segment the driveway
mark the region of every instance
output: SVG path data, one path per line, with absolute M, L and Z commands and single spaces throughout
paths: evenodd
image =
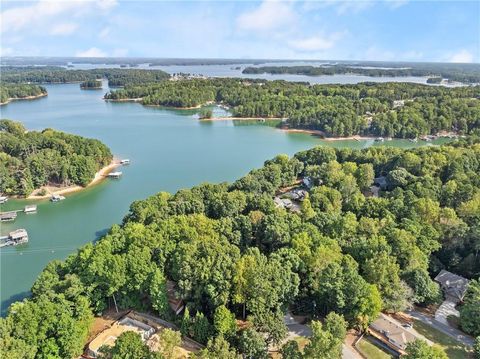
M 474 344 L 474 338 L 473 338 L 459 330 L 452 327 L 444 324 L 436 320 L 431 317 L 419 312 L 415 311 L 408 311 L 407 314 L 416 319 L 421 321 L 426 324 L 434 328 L 456 340 L 461 343 L 467 346 L 472 347 Z
M 435 313 L 435 320 L 445 325 L 449 326 L 448 320 L 446 319 L 450 316 L 460 317 L 460 314 L 455 308 L 457 304 L 454 300 L 446 299 L 439 307 Z

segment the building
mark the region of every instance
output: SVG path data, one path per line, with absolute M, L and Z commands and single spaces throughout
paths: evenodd
M 469 281 L 465 278 L 445 270 L 441 270 L 439 274 L 433 279 L 440 284 L 446 298 L 458 304 L 462 301 L 466 293 L 468 286 Z
M 419 339 L 425 340 L 426 339 L 420 336 L 407 325 L 403 325 L 392 318 L 382 313 L 369 327 L 368 330 L 370 334 L 378 339 L 400 355 L 404 354 L 406 348 L 409 343 Z

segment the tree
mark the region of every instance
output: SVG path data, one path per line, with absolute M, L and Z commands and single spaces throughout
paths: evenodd
M 239 350 L 245 357 L 253 359 L 267 359 L 268 357 L 267 345 L 262 335 L 253 329 L 249 328 L 242 331 L 239 340 Z
M 101 358 L 110 359 L 134 359 L 143 358 L 147 359 L 151 358 L 151 353 L 148 347 L 142 340 L 139 334 L 131 331 L 126 331 L 128 332 L 124 332 L 117 338 L 113 347 L 104 346 L 100 348 Z
M 320 321 L 312 321 L 311 326 L 313 332 L 309 343 L 305 346 L 304 353 L 304 358 L 309 359 L 321 358 L 328 359 L 336 359 L 341 357 L 342 345 L 346 335 L 346 323 L 342 316 L 332 312 L 326 317 L 324 326 Z
M 472 335 L 476 336 L 480 335 L 480 280 L 471 280 L 468 287 L 467 292 L 464 298 L 464 304 L 460 308 L 460 325 L 464 331 Z
M 236 351 L 235 349 L 231 348 L 229 342 L 227 341 L 221 335 L 209 340 L 207 347 L 196 354 L 193 354 L 192 358 L 203 359 L 220 359 L 218 358 L 227 359 L 240 359 L 241 357 Z
M 294 340 L 290 340 L 284 344 L 280 350 L 280 353 L 282 357 L 282 359 L 302 359 L 303 356 L 299 348 L 298 342 Z
M 406 352 L 407 353 L 404 357 L 407 359 L 448 359 L 448 357 L 442 348 L 438 346 L 429 346 L 425 341 L 416 339 L 414 342 L 407 343 Z
M 166 328 L 160 332 L 159 337 L 160 346 L 161 350 L 160 351 L 165 359 L 170 359 L 175 358 L 174 352 L 176 347 L 180 346 L 182 341 L 181 336 L 181 332 L 173 330 Z
M 237 327 L 235 319 L 235 315 L 231 312 L 223 305 L 215 309 L 214 318 L 214 325 L 215 331 L 217 335 L 221 335 L 227 338 L 234 336 L 236 332 Z
M 153 272 L 149 289 L 150 296 L 153 308 L 162 316 L 167 317 L 170 313 L 170 308 L 168 300 L 167 288 L 166 284 L 166 280 L 161 270 L 157 268 L 154 272 Z
M 193 338 L 199 342 L 205 344 L 207 343 L 212 331 L 211 325 L 206 317 L 201 312 L 197 312 L 193 320 L 192 326 Z
M 475 340 L 474 348 L 475 356 L 476 359 L 480 359 L 480 336 L 477 336 Z

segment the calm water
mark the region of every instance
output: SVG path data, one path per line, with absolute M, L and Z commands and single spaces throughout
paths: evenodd
M 243 64 L 215 65 L 182 65 L 160 66 L 150 66 L 147 64 L 142 64 L 135 68 L 144 69 L 160 69 L 170 74 L 179 73 L 185 73 L 215 77 L 231 77 L 275 80 L 282 80 L 300 82 L 308 82 L 314 84 L 354 84 L 362 82 L 408 82 L 426 84 L 427 77 L 416 77 L 412 76 L 406 77 L 373 77 L 367 76 L 342 74 L 332 75 L 312 76 L 288 74 L 243 74 L 242 72 L 245 67 L 254 66 L 248 63 Z M 326 62 L 302 62 L 285 62 L 263 63 L 254 67 L 263 66 L 317 66 L 324 65 Z M 119 68 L 119 65 L 79 64 L 74 64 L 73 69 L 112 68 Z
M 21 121 L 29 129 L 38 130 L 49 127 L 84 136 L 98 138 L 110 147 L 116 157 L 131 159 L 132 164 L 121 169 L 125 173 L 120 180 L 107 180 L 95 187 L 67 196 L 66 200 L 60 203 L 38 202 L 38 213 L 29 215 L 20 213 L 15 222 L 0 225 L 2 234 L 17 228 L 27 228 L 31 240 L 25 245 L 0 249 L 2 315 L 11 302 L 26 296 L 35 278 L 48 262 L 57 258 L 63 258 L 80 246 L 100 236 L 114 223 L 119 223 L 128 210 L 130 203 L 161 191 L 171 192 L 207 181 L 216 182 L 231 181 L 245 174 L 252 168 L 261 166 L 264 161 L 280 153 L 290 154 L 321 144 L 339 147 L 361 148 L 376 144 L 371 141 L 352 141 L 326 142 L 306 134 L 289 134 L 271 127 L 259 125 L 250 126 L 240 123 L 225 122 L 203 123 L 197 121 L 194 111 L 176 111 L 142 106 L 134 103 L 108 103 L 101 99 L 105 91 L 81 91 L 78 84 L 48 85 L 48 97 L 32 101 L 17 101 L 1 107 L 1 117 Z M 1 210 L 18 209 L 33 201 L 10 201 Z M 390 141 L 388 145 L 407 147 L 413 144 L 407 141 Z

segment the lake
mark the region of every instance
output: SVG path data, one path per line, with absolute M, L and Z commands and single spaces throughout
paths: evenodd
M 101 236 L 112 224 L 121 222 L 132 201 L 144 198 L 160 191 L 173 192 L 205 182 L 231 181 L 244 175 L 253 168 L 262 166 L 264 161 L 280 153 L 291 154 L 321 144 L 337 147 L 362 148 L 379 144 L 372 141 L 345 141 L 327 142 L 306 134 L 288 133 L 271 127 L 258 124 L 254 125 L 231 121 L 199 122 L 194 111 L 167 110 L 163 108 L 145 107 L 135 103 L 112 103 L 101 100 L 108 88 L 104 83 L 104 90 L 80 90 L 78 84 L 46 85 L 48 97 L 30 101 L 16 101 L 0 108 L 1 117 L 21 121 L 29 130 L 39 130 L 49 127 L 80 135 L 99 139 L 109 146 L 116 157 L 132 159 L 131 165 L 122 168 L 123 176 L 120 180 L 107 180 L 96 186 L 68 196 L 63 202 L 11 200 L 1 207 L 2 211 L 22 208 L 27 204 L 34 203 L 38 204 L 38 213 L 29 215 L 20 213 L 15 222 L 1 224 L 2 235 L 16 228 L 26 228 L 29 234 L 29 243 L 0 249 L 0 291 L 2 316 L 10 303 L 26 296 L 36 277 L 50 260 L 64 258 L 80 246 Z M 414 144 L 406 140 L 393 140 L 383 145 L 403 147 L 420 146 L 425 142 Z

